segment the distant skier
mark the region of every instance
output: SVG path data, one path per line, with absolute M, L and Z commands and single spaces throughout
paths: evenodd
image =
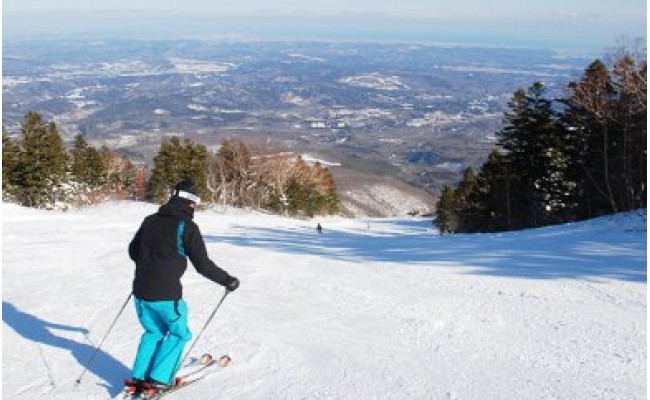
M 133 291 L 138 318 L 144 330 L 135 359 L 132 372 L 132 378 L 127 384 L 136 393 L 148 388 L 163 390 L 172 385 L 181 360 L 184 345 L 192 338 L 188 325 L 188 312 L 186 304 L 182 297 L 182 286 L 180 280 L 186 269 L 188 256 L 198 272 L 207 278 L 225 287 L 229 292 L 238 289 L 239 280 L 217 266 L 208 256 L 203 239 L 197 225 L 193 222 L 194 208 L 200 202 L 195 185 L 191 180 L 184 180 L 177 184 L 169 201 L 159 208 L 158 212 L 145 218 L 129 246 L 129 256 L 136 264 Z
M 318 223 L 316 229 L 318 234 L 322 234 L 322 227 L 320 223 Z

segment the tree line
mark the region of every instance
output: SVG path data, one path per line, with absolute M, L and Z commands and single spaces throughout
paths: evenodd
M 70 149 L 66 149 L 55 122 L 46 123 L 40 114 L 33 112 L 28 112 L 21 123 L 20 134 L 16 139 L 6 134 L 4 127 L 2 137 L 2 190 L 3 199 L 31 207 L 54 209 L 60 209 L 103 201 L 110 197 L 125 198 L 131 196 L 135 187 L 135 168 L 130 161 L 105 147 L 98 150 L 88 144 L 82 135 L 77 135 Z
M 272 152 L 246 144 L 237 140 L 224 140 L 216 153 L 209 152 L 206 147 L 191 140 L 174 137 L 163 140 L 153 161 L 150 177 L 146 182 L 140 181 L 136 168 L 129 160 L 103 147 L 98 150 L 89 144 L 80 133 L 75 137 L 70 148 L 66 149 L 55 122 L 45 122 L 39 113 L 28 112 L 21 123 L 20 134 L 15 138 L 9 137 L 3 128 L 2 169 L 3 199 L 31 207 L 61 209 L 103 201 L 111 197 L 144 199 L 161 203 L 168 199 L 175 184 L 185 178 L 191 178 L 196 184 L 204 202 L 266 210 L 292 216 L 310 216 L 338 213 L 339 202 L 332 174 L 318 162 L 310 166 L 299 156 L 289 153 Z
M 199 189 L 201 197 L 212 203 L 270 211 L 285 215 L 310 217 L 321 214 L 333 214 L 338 211 L 339 203 L 334 180 L 330 172 L 317 161 L 312 167 L 299 156 L 289 153 L 272 152 L 246 144 L 239 140 L 223 140 L 217 152 L 211 154 L 204 146 L 187 139 L 183 141 L 176 137 L 163 140 L 159 152 L 155 157 L 147 192 L 150 199 L 157 201 L 164 201 L 176 182 L 184 177 L 193 179 Z
M 513 93 L 504 116 L 502 129 L 496 133 L 498 149 L 494 149 L 477 173 L 470 168 L 466 169 L 457 187 L 444 186 L 438 202 L 436 223 L 441 233 L 503 231 L 542 226 L 590 218 L 602 215 L 646 207 L 647 119 L 647 63 L 631 51 L 620 48 L 609 65 L 600 60 L 592 62 L 577 81 L 570 82 L 566 88 L 567 98 L 549 99 L 546 95 L 546 86 L 536 81 L 527 90 L 519 89 Z

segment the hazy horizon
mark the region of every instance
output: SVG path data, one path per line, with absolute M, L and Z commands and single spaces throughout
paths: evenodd
M 448 43 L 474 45 L 527 47 L 600 51 L 615 44 L 618 37 L 646 38 L 647 26 L 646 1 L 576 0 L 568 2 L 548 0 L 542 4 L 504 0 L 476 0 L 455 4 L 436 4 L 430 1 L 406 0 L 398 4 L 385 0 L 345 2 L 341 0 L 332 1 L 266 0 L 247 1 L 245 6 L 235 2 L 195 0 L 190 4 L 171 0 L 117 0 L 106 2 L 51 0 L 44 4 L 36 0 L 12 0 L 3 2 L 3 40 L 72 38 L 81 39 L 116 37 L 148 39 L 306 40 Z

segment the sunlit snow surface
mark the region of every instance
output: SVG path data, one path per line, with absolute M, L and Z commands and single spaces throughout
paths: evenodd
M 641 399 L 646 397 L 646 212 L 635 212 L 566 225 L 511 233 L 439 236 L 428 220 L 321 218 L 307 221 L 236 210 L 210 210 L 197 213 L 196 217 L 213 260 L 243 282 L 240 289 L 229 296 L 195 347 L 197 353 L 230 354 L 233 365 L 168 398 L 173 399 Z M 8 204 L 2 206 L 3 232 L 3 393 L 4 398 L 107 399 L 117 394 L 130 368 L 141 332 L 132 304 L 128 305 L 91 365 L 87 361 L 130 293 L 133 268 L 125 249 L 143 218 L 157 209 L 152 205 L 122 201 L 66 213 L 28 209 Z M 189 268 L 183 279 L 193 332 L 198 332 L 224 291 Z M 89 368 L 80 385 L 73 384 L 85 367 Z M 315 223 L 323 225 L 323 235 L 316 234 Z

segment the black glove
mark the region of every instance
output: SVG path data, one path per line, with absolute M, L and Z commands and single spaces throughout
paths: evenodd
M 230 277 L 224 286 L 225 286 L 226 290 L 229 292 L 235 291 L 239 286 L 240 284 L 239 280 L 235 277 Z

